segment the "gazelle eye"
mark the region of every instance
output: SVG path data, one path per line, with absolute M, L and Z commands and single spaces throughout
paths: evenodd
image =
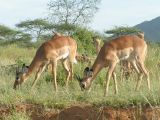
M 17 82 L 19 79 L 19 77 L 16 77 Z
M 81 87 L 84 89 L 85 88 L 85 84 L 83 83 L 81 83 Z
M 86 73 L 87 78 L 88 77 L 92 77 L 93 73 L 94 72 L 90 71 Z

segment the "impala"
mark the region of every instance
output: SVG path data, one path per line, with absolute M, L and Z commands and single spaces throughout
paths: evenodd
M 84 75 L 82 79 L 78 76 L 77 77 L 78 81 L 79 79 L 81 89 L 84 90 L 85 90 L 89 89 L 93 81 L 102 68 L 107 67 L 108 67 L 108 71 L 106 77 L 105 91 L 104 94 L 105 96 L 108 94 L 110 79 L 112 75 L 114 81 L 115 87 L 115 93 L 118 93 L 117 83 L 115 71 L 116 64 L 121 61 L 125 60 L 131 63 L 133 67 L 139 76 L 137 81 L 135 90 L 138 90 L 141 84 L 143 74 L 146 76 L 148 88 L 150 91 L 150 85 L 149 74 L 144 65 L 145 58 L 147 51 L 147 45 L 145 41 L 139 37 L 135 35 L 125 35 L 105 43 L 104 44 L 99 53 L 92 67 L 91 68 L 87 67 L 86 67 L 84 71 Z
M 14 88 L 15 90 L 17 86 L 22 84 L 23 82 L 27 80 L 29 76 L 34 72 L 32 71 L 36 71 L 35 79 L 32 85 L 32 89 L 34 87 L 37 81 L 41 74 L 44 70 L 47 65 L 50 64 L 52 65 L 52 70 L 54 85 L 56 91 L 57 91 L 57 87 L 56 74 L 57 64 L 58 60 L 62 60 L 64 69 L 67 71 L 67 75 L 66 86 L 68 86 L 68 82 L 70 78 L 71 79 L 73 75 L 73 63 L 76 63 L 76 59 L 77 45 L 75 41 L 75 40 L 70 37 L 64 36 L 58 35 L 60 34 L 55 34 L 52 38 L 52 39 L 43 43 L 38 49 L 31 63 L 28 67 L 23 64 L 22 68 L 16 70 L 16 79 L 14 83 Z
M 99 52 L 101 47 L 100 44 L 101 44 L 101 40 L 99 39 L 97 38 L 99 37 L 93 37 L 93 44 L 96 49 L 96 54 L 98 55 Z
M 130 63 L 124 60 L 120 62 L 120 64 L 121 78 L 120 78 L 122 82 L 124 77 L 127 79 L 128 79 L 131 73 L 132 72 Z M 101 46 L 101 41 L 102 40 L 98 39 L 98 37 L 93 37 L 93 44 L 96 49 L 96 54 L 98 55 L 99 52 L 101 47 L 100 44 Z M 137 34 L 140 36 L 143 34 L 139 33 Z
M 144 32 L 138 32 L 137 35 L 139 37 L 142 39 L 144 39 Z

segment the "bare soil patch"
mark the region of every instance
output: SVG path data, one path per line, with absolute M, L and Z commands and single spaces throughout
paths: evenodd
M 0 108 L 0 119 L 2 119 L 11 114 L 14 109 L 17 112 L 24 112 L 33 120 L 138 120 L 159 120 L 160 118 L 160 108 L 158 107 L 153 108 L 149 107 L 136 107 L 120 108 L 106 107 L 108 106 L 102 107 L 94 107 L 87 105 L 82 105 L 84 106 L 78 105 L 77 105 L 62 109 L 61 110 L 57 109 L 46 108 L 43 106 L 31 104 L 21 104 L 23 103 L 12 106 L 7 106 L 1 105 Z

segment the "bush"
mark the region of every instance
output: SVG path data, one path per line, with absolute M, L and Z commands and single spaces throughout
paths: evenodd
M 92 37 L 94 37 L 96 35 L 95 32 L 92 31 L 86 28 L 77 27 L 75 31 L 72 36 L 77 42 L 78 47 L 78 51 L 81 53 L 86 53 L 87 51 L 87 54 L 91 54 L 92 55 L 96 53 L 94 52 L 96 52 L 92 42 Z

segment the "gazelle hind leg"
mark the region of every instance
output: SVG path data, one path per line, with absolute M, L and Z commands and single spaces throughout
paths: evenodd
M 136 84 L 135 90 L 136 92 L 139 88 L 141 84 L 142 79 L 142 75 L 141 71 L 137 65 L 137 62 L 135 61 L 131 61 L 131 63 L 133 67 L 134 71 L 135 70 L 138 75 L 137 83 Z
M 136 72 L 138 74 L 140 74 L 140 71 L 136 63 L 136 61 L 132 61 L 130 62 L 133 68 Z
M 63 66 L 67 73 L 67 75 L 66 86 L 68 86 L 68 83 L 71 75 L 70 70 L 68 66 L 68 60 L 66 58 L 63 62 Z
M 124 67 L 122 61 L 120 61 L 120 81 L 123 82 L 124 78 Z
M 41 64 L 36 74 L 35 79 L 32 85 L 32 89 L 33 89 L 37 82 L 40 76 L 45 69 L 46 68 L 46 64 L 44 63 L 42 64 Z
M 145 67 L 144 64 L 145 63 L 140 61 L 139 64 L 139 66 L 141 70 L 145 76 L 147 80 L 147 84 L 149 91 L 151 89 L 150 84 L 149 73 Z
M 138 91 L 141 85 L 143 75 L 141 74 L 139 74 L 137 82 L 135 89 L 135 91 Z
M 56 75 L 57 65 L 57 61 L 55 60 L 51 62 L 52 66 L 52 70 L 53 78 L 53 82 L 56 93 L 57 91 L 57 82 Z

